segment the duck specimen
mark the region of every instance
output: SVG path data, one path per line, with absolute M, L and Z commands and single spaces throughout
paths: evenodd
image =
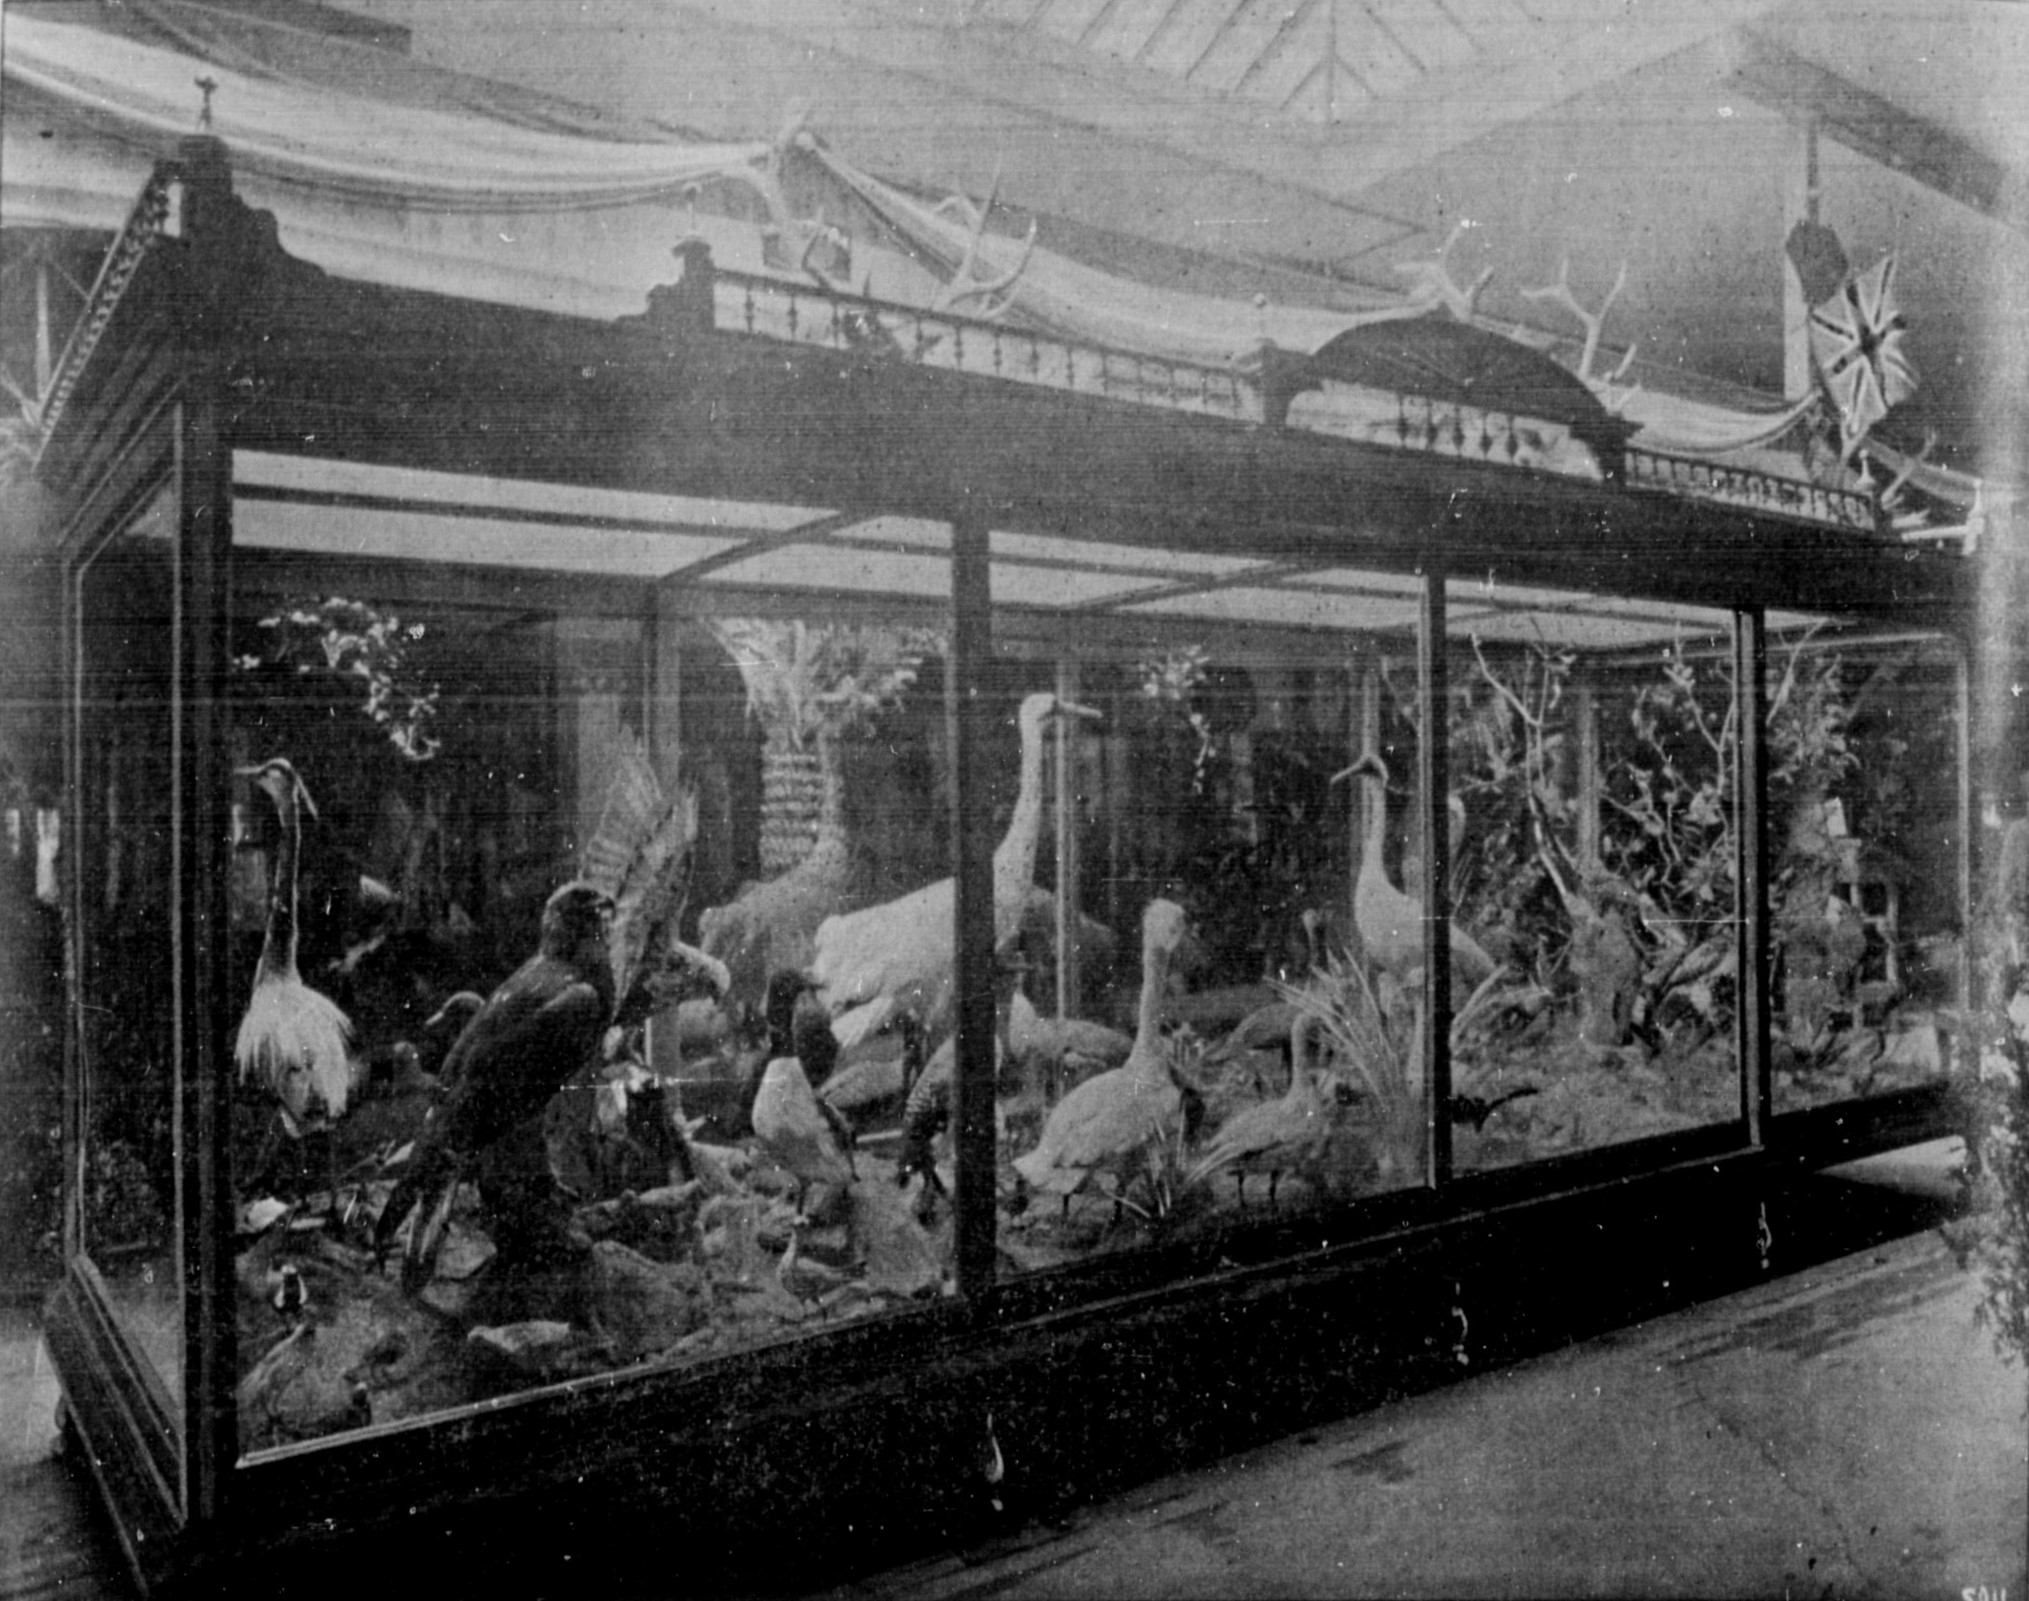
M 550 1099 L 569 1078 L 595 1061 L 613 1013 L 614 969 L 606 935 L 614 904 L 606 890 L 575 879 L 551 894 L 542 913 L 539 949 L 491 993 L 451 1048 L 443 1066 L 444 1098 L 432 1111 L 375 1226 L 375 1252 L 382 1258 L 404 1218 L 421 1203 L 422 1209 L 404 1258 L 403 1285 L 413 1291 L 427 1279 L 457 1185 L 474 1159 L 541 1115 Z
M 1401 982 L 1422 969 L 1425 919 L 1423 902 L 1393 885 L 1385 868 L 1387 767 L 1379 755 L 1371 752 L 1335 776 L 1334 781 L 1357 776 L 1364 786 L 1365 817 L 1362 856 L 1354 891 L 1354 922 L 1369 960 Z M 1449 927 L 1454 993 L 1469 994 L 1498 968 L 1486 951 L 1454 922 Z
M 816 930 L 811 974 L 832 1016 L 840 1044 L 848 1049 L 903 1018 L 912 1019 L 918 1041 L 948 1009 L 953 981 L 954 880 L 946 877 L 886 903 L 826 919 Z M 1021 754 L 1018 791 L 1011 819 L 992 859 L 995 946 L 1004 946 L 1019 930 L 1033 884 L 1042 806 L 1044 732 L 1060 716 L 1098 717 L 1098 713 L 1043 691 L 1025 697 L 1018 715 Z M 917 1073 L 904 1073 L 911 1088 Z
M 750 1112 L 752 1130 L 763 1151 L 796 1180 L 798 1214 L 802 1216 L 810 1187 L 818 1183 L 842 1188 L 857 1179 L 850 1131 L 836 1110 L 817 1098 L 805 1063 L 794 1053 L 797 1036 L 814 1045 L 818 1034 L 831 1037 L 824 1014 L 816 1014 L 817 1028 L 796 1028 L 796 1002 L 810 987 L 801 974 L 779 973 L 771 977 L 768 994 L 772 1056 L 763 1069 Z
M 1171 959 L 1186 935 L 1186 917 L 1180 905 L 1159 898 L 1150 902 L 1143 917 L 1143 975 L 1133 1048 L 1124 1063 L 1076 1085 L 1050 1112 L 1036 1146 L 1013 1164 L 1027 1187 L 1061 1196 L 1067 1214 L 1070 1198 L 1101 1172 L 1114 1175 L 1116 1196 L 1128 1177 L 1147 1160 L 1152 1145 L 1179 1130 L 1186 1116 L 1186 1090 L 1173 1071 L 1173 1054 L 1159 1027 Z
M 1280 1178 L 1285 1171 L 1306 1175 L 1317 1172 L 1335 1130 L 1335 1102 L 1325 1094 L 1315 1075 L 1316 1039 L 1323 1025 L 1317 1016 L 1297 1009 L 1290 1030 L 1290 1082 L 1282 1098 L 1246 1106 L 1229 1116 L 1213 1135 L 1190 1176 L 1190 1182 L 1228 1169 L 1235 1174 L 1239 1198 L 1244 1205 L 1246 1177 L 1260 1172 L 1269 1175 L 1269 1203 L 1273 1206 Z
M 318 816 L 306 787 L 288 760 L 278 757 L 242 770 L 274 803 L 280 822 L 280 837 L 269 890 L 266 924 L 251 995 L 237 1033 L 235 1059 L 241 1084 L 257 1083 L 278 1102 L 280 1127 L 291 1140 L 325 1127 L 342 1115 L 364 1067 L 352 1057 L 352 1023 L 333 1000 L 304 983 L 298 969 L 298 882 L 303 812 Z

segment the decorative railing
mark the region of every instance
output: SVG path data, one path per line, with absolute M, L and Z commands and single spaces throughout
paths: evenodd
M 1250 424 L 1267 422 L 1273 409 L 1260 376 L 1233 369 L 1158 358 L 761 275 L 712 269 L 709 273 L 711 314 L 716 330 L 898 360 L 908 364 Z M 1531 418 L 1333 383 L 1296 394 L 1285 419 L 1291 429 L 1456 460 L 1469 460 L 1590 480 L 1614 477 L 1567 428 Z M 1863 494 L 1747 469 L 1628 446 L 1618 478 L 1629 487 L 1876 536 L 1883 532 L 1874 500 Z
M 1631 447 L 1626 451 L 1626 482 L 1632 487 L 1663 491 L 1676 496 L 1816 522 L 1871 535 L 1882 532 L 1875 503 L 1868 495 L 1720 464 Z
M 831 349 L 887 356 L 919 366 L 1189 413 L 1259 424 L 1267 413 L 1260 382 L 1240 372 L 1072 342 L 1042 334 L 750 274 L 717 271 L 712 280 L 715 328 Z

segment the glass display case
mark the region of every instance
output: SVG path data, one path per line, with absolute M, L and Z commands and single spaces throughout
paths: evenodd
M 1966 563 L 1792 512 L 1691 492 L 1598 434 L 1517 459 L 1515 415 L 1401 430 L 1378 444 L 1332 422 L 1343 369 L 1193 373 L 715 268 L 700 246 L 639 319 L 582 321 L 343 282 L 286 257 L 203 139 L 160 174 L 120 245 L 94 346 L 74 350 L 44 473 L 66 498 L 72 687 L 70 1271 L 51 1313 L 70 1414 L 144 1576 L 456 1525 L 541 1494 L 600 1511 L 709 1505 L 724 1527 L 868 1530 L 891 1546 L 962 1523 L 1004 1472 L 1067 1495 L 1151 1447 L 1186 1454 L 1766 1269 L 1780 1174 L 1943 1130 L 1970 874 Z M 1835 575 L 1800 559 L 1839 540 Z

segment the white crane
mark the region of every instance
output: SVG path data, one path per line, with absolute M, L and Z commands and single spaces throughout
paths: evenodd
M 1354 890 L 1354 922 L 1369 961 L 1407 985 L 1410 975 L 1421 971 L 1424 961 L 1425 910 L 1422 900 L 1396 887 L 1388 877 L 1385 865 L 1387 767 L 1378 754 L 1369 753 L 1334 777 L 1334 781 L 1357 776 L 1364 786 L 1365 821 L 1362 855 Z M 1469 995 L 1498 968 L 1486 951 L 1454 922 L 1450 926 L 1450 946 L 1455 994 Z
M 841 1048 L 851 1048 L 893 1024 L 911 1020 L 918 1037 L 948 1009 L 953 981 L 954 880 L 946 877 L 880 905 L 826 918 L 816 931 L 810 974 L 831 1014 Z M 1026 696 L 1019 709 L 1020 779 L 1013 814 L 992 859 L 995 946 L 1004 944 L 1017 933 L 1033 882 L 1041 816 L 1044 731 L 1057 716 L 1098 717 L 1098 713 L 1045 691 Z

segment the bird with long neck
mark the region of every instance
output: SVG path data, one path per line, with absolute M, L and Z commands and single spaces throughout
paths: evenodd
M 1232 1114 L 1209 1140 L 1187 1183 L 1225 1170 L 1235 1173 L 1239 1198 L 1244 1205 L 1246 1177 L 1266 1172 L 1269 1180 L 1269 1202 L 1273 1206 L 1280 1178 L 1285 1172 L 1314 1173 L 1334 1130 L 1330 1110 L 1315 1075 L 1315 1040 L 1323 1025 L 1317 1015 L 1299 1010 L 1290 1028 L 1290 1083 L 1282 1098 L 1249 1105 Z
M 1185 1091 L 1174 1074 L 1160 1025 L 1171 962 L 1186 933 L 1186 918 L 1181 906 L 1159 898 L 1149 903 L 1143 917 L 1143 974 L 1134 1044 L 1125 1062 L 1078 1084 L 1051 1110 L 1036 1146 L 1013 1164 L 1026 1186 L 1063 1197 L 1067 1212 L 1070 1198 L 1101 1172 L 1114 1175 L 1116 1191 L 1147 1161 L 1152 1145 L 1172 1134 L 1185 1118 Z
M 1362 782 L 1365 814 L 1362 854 L 1354 889 L 1354 923 L 1369 960 L 1404 983 L 1424 965 L 1425 908 L 1421 899 L 1398 888 L 1389 878 L 1385 867 L 1387 767 L 1378 754 L 1370 753 L 1334 776 L 1334 782 L 1355 776 Z M 1469 994 L 1498 968 L 1496 962 L 1454 922 L 1449 929 L 1454 995 Z
M 298 968 L 298 885 L 303 811 L 318 815 L 305 785 L 288 760 L 277 757 L 241 771 L 272 799 L 281 825 L 270 886 L 265 931 L 250 998 L 236 1037 L 235 1059 L 241 1084 L 257 1083 L 279 1102 L 282 1128 L 293 1139 L 342 1117 L 365 1067 L 352 1053 L 352 1025 L 340 1006 L 302 981 Z
M 906 1015 L 924 1032 L 932 1032 L 948 1008 L 953 980 L 954 880 L 946 877 L 883 904 L 826 919 L 817 929 L 810 973 L 834 1020 L 834 1030 L 843 1048 L 852 1048 Z M 1034 876 L 1042 809 L 1044 732 L 1060 716 L 1096 717 L 1098 713 L 1043 691 L 1025 697 L 1018 716 L 1021 752 L 1019 782 L 1013 813 L 992 858 L 995 946 L 1005 945 L 1019 930 Z

